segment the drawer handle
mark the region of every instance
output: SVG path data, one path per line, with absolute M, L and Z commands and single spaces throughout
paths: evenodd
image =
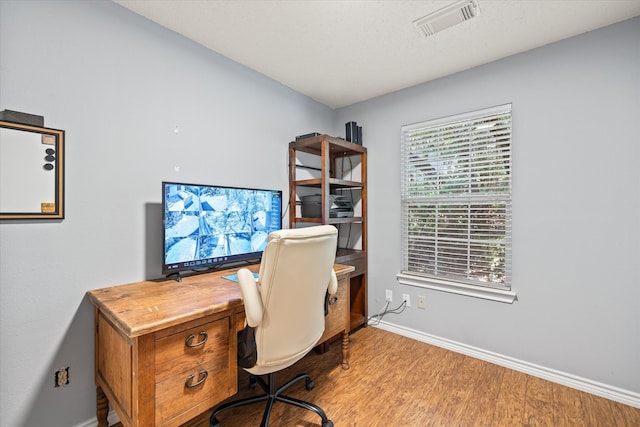
M 329 299 L 329 304 L 332 305 L 336 304 L 338 300 L 338 297 L 336 296 L 330 296 Z
M 204 338 L 202 338 L 199 342 L 195 343 L 190 342 L 197 337 L 196 336 L 192 334 L 187 337 L 185 341 L 185 345 L 192 348 L 197 347 L 203 345 L 208 339 L 208 334 L 205 332 L 200 332 L 199 335 Z
M 208 372 L 205 370 L 200 370 L 198 375 L 198 379 L 196 383 L 191 382 L 195 379 L 195 375 L 191 375 L 186 379 L 185 383 L 185 387 L 189 388 L 193 388 L 196 387 L 201 384 L 206 380 L 208 376 Z

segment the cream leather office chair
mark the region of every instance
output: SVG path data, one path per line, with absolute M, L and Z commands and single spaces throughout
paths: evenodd
M 282 395 L 294 382 L 304 379 L 307 390 L 313 389 L 313 383 L 308 375 L 302 373 L 276 389 L 275 373 L 292 365 L 306 355 L 317 343 L 324 331 L 326 293 L 333 294 L 337 291 L 337 281 L 333 266 L 335 259 L 337 239 L 337 228 L 327 225 L 297 229 L 281 230 L 270 234 L 262 259 L 257 283 L 250 271 L 246 269 L 239 270 L 238 277 L 244 301 L 247 328 L 239 335 L 239 365 L 251 374 L 252 385 L 259 384 L 267 394 L 225 403 L 215 408 L 210 419 L 210 427 L 221 426 L 216 416 L 223 410 L 262 401 L 267 402 L 262 421 L 261 427 L 267 427 L 273 404 L 278 401 L 298 406 L 316 412 L 322 419 L 322 427 L 333 427 L 333 422 L 328 419 L 324 411 L 314 404 Z M 244 353 L 246 337 L 255 338 L 255 350 L 252 357 Z M 261 375 L 267 375 L 267 381 L 262 380 Z

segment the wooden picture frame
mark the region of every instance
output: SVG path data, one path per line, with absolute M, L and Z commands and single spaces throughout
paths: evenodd
M 0 121 L 0 220 L 11 219 L 64 219 L 64 203 L 65 131 L 28 124 Z

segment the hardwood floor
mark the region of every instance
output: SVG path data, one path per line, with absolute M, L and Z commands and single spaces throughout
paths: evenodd
M 279 378 L 284 381 L 301 372 L 307 372 L 314 380 L 316 387 L 311 391 L 306 391 L 303 380 L 288 390 L 288 395 L 316 403 L 323 408 L 336 427 L 407 426 L 598 426 L 640 426 L 640 409 L 625 405 L 466 356 L 372 327 L 366 327 L 351 335 L 351 368 L 345 371 L 340 368 L 341 355 L 339 343 L 334 343 L 328 352 L 322 355 L 312 352 L 297 364 L 283 372 Z M 272 412 L 270 427 L 311 427 L 320 425 L 320 417 L 310 412 L 277 402 Z M 263 402 L 253 405 L 227 410 L 218 416 L 222 427 L 238 427 L 259 426 L 264 406 Z M 231 399 L 259 393 L 248 389 L 248 376 L 240 369 L 239 393 Z M 182 427 L 208 427 L 208 414 L 203 414 Z

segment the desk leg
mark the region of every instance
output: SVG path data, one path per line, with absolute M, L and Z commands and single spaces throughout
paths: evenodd
M 345 370 L 349 369 L 350 365 L 349 364 L 349 335 L 348 331 L 345 330 L 343 333 L 342 340 L 342 368 Z
M 96 393 L 97 399 L 96 414 L 98 423 L 98 427 L 108 427 L 108 413 L 109 403 L 105 394 L 100 386 L 96 386 Z

